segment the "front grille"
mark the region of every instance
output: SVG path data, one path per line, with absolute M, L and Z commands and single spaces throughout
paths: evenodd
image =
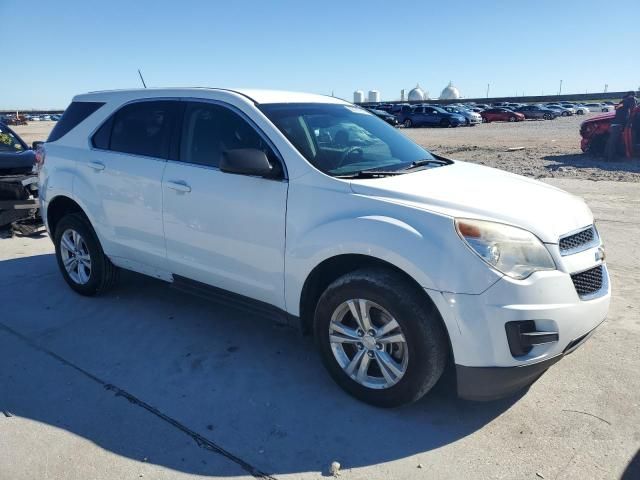
M 603 265 L 598 266 L 582 272 L 571 275 L 572 281 L 579 296 L 582 297 L 598 292 L 603 286 Z
M 570 252 L 587 248 L 597 240 L 595 229 L 592 225 L 584 230 L 560 239 L 559 246 L 561 254 L 566 254 Z

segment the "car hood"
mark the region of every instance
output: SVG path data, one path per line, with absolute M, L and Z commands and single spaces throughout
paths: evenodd
M 593 223 L 592 213 L 583 200 L 562 190 L 535 180 L 488 167 L 457 161 L 450 165 L 423 170 L 407 174 L 374 179 L 352 180 L 351 187 L 354 193 L 410 206 L 453 217 L 485 219 L 517 226 L 533 233 L 545 243 L 557 243 L 560 236 Z

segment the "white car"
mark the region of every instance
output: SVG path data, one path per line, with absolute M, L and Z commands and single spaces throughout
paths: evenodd
M 416 401 L 433 387 L 450 361 L 455 366 L 459 396 L 474 399 L 494 399 L 528 386 L 553 364 L 580 345 L 606 317 L 611 296 L 602 243 L 589 208 L 582 200 L 550 185 L 501 171 L 435 156 L 368 111 L 333 97 L 288 92 L 212 89 L 146 89 L 77 95 L 53 130 L 39 157 L 41 212 L 55 246 L 59 269 L 70 287 L 84 296 L 102 293 L 114 283 L 119 269 L 134 270 L 216 298 L 223 295 L 291 322 L 314 336 L 322 359 L 334 380 L 353 396 L 375 405 L 389 407 Z
M 592 112 L 604 112 L 604 113 L 613 111 L 614 107 L 610 105 L 599 103 L 589 103 L 584 105 Z

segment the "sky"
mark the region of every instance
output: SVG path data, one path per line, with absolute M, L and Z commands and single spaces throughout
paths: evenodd
M 640 0 L 597 1 L 591 0 L 443 1 L 259 0 L 155 0 L 0 0 L 0 24 L 5 48 L 0 73 L 0 109 L 64 108 L 75 94 L 104 89 L 140 88 L 139 67 L 149 87 L 187 87 L 191 86 L 265 88 L 332 94 L 352 101 L 354 90 L 379 90 L 383 100 L 395 100 L 418 83 L 436 99 L 450 80 L 466 98 L 484 97 L 490 84 L 490 96 L 556 94 L 561 80 L 563 93 L 601 92 L 607 83 L 609 92 L 640 89 Z

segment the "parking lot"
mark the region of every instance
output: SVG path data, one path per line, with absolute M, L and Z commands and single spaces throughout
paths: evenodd
M 473 161 L 538 178 L 584 198 L 591 207 L 606 245 L 613 295 L 609 318 L 586 344 L 552 368 L 526 392 L 508 399 L 484 404 L 457 400 L 448 376 L 422 401 L 404 409 L 380 410 L 358 402 L 339 389 L 324 371 L 310 338 L 250 313 L 178 292 L 164 283 L 129 272 L 111 293 L 88 299 L 71 292 L 58 272 L 50 239 L 45 235 L 0 241 L 0 479 L 66 478 L 75 479 L 131 478 L 178 479 L 205 476 L 248 478 L 316 478 L 329 475 L 329 464 L 340 461 L 342 479 L 451 478 L 557 479 L 640 478 L 640 249 L 636 240 L 640 218 L 640 168 L 638 161 L 607 164 L 579 153 L 578 117 L 547 121 L 481 125 L 469 128 L 419 128 L 404 131 L 415 141 L 453 158 Z M 29 142 L 47 137 L 50 121 L 15 128 Z

